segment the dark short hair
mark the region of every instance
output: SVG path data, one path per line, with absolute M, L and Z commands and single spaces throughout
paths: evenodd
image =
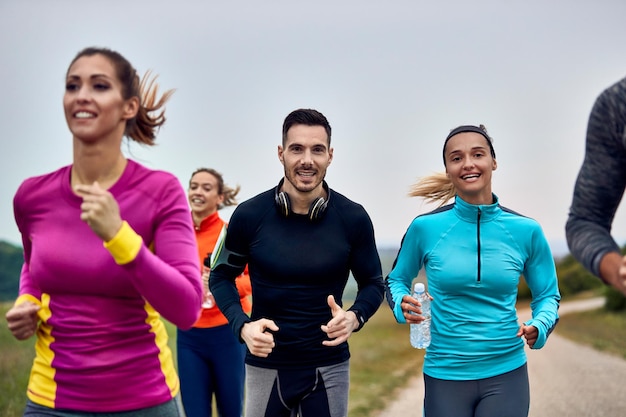
M 291 112 L 284 120 L 282 131 L 282 141 L 283 145 L 286 143 L 288 130 L 293 126 L 299 124 L 311 126 L 323 126 L 326 132 L 328 139 L 328 144 L 330 147 L 331 137 L 331 127 L 325 116 L 321 113 L 313 109 L 299 109 Z
M 443 154 L 443 158 L 444 166 L 446 165 L 445 152 L 446 147 L 449 140 L 454 136 L 461 133 L 470 132 L 481 134 L 486 140 L 490 149 L 490 153 L 492 158 L 496 159 L 495 151 L 492 142 L 492 138 L 488 135 L 487 130 L 485 126 L 481 124 L 482 125 L 477 126 L 471 125 L 465 125 L 459 126 L 451 130 L 444 142 L 442 154 Z

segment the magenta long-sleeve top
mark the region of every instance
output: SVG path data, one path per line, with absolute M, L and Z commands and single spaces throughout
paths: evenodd
M 118 202 L 124 226 L 113 240 L 105 244 L 80 218 L 81 199 L 70 188 L 71 165 L 51 173 L 27 179 L 19 188 L 14 198 L 15 218 L 23 240 L 24 258 L 17 304 L 27 300 L 40 304 L 39 317 L 41 321 L 37 332 L 36 355 L 31 372 L 27 396 L 35 403 L 53 408 L 95 412 L 111 412 L 132 410 L 159 405 L 173 398 L 179 391 L 179 383 L 161 316 L 181 328 L 190 328 L 199 316 L 202 291 L 197 262 L 197 248 L 185 193 L 179 181 L 169 173 L 151 170 L 130 160 L 122 176 L 109 190 Z

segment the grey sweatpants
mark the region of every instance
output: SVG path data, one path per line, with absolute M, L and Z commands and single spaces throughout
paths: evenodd
M 289 370 L 268 369 L 246 365 L 246 417 L 347 417 L 347 411 L 349 388 L 349 360 L 339 364 L 316 368 Z

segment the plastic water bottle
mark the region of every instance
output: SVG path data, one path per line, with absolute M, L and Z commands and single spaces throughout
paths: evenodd
M 425 320 L 418 324 L 410 324 L 410 343 L 414 348 L 425 349 L 430 345 L 431 337 L 430 330 L 431 318 L 430 299 L 425 290 L 424 283 L 416 283 L 414 287 L 413 297 L 417 299 L 421 304 L 422 315 L 425 317 Z
M 211 254 L 208 254 L 203 263 L 202 276 L 202 280 L 204 288 L 204 299 L 202 305 L 203 308 L 208 309 L 215 307 L 215 301 L 214 297 L 210 291 L 208 285 L 210 273 L 210 262 Z

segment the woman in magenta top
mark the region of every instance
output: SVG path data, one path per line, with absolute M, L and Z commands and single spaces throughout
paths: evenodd
M 73 136 L 73 163 L 54 172 L 24 180 L 14 198 L 15 219 L 22 236 L 25 260 L 21 275 L 19 296 L 6 318 L 13 335 L 21 340 L 37 334 L 36 353 L 29 381 L 25 416 L 66 416 L 68 411 L 79 412 L 76 416 L 99 413 L 140 416 L 183 416 L 178 398 L 179 384 L 161 315 L 180 328 L 190 328 L 198 317 L 203 293 L 197 270 L 197 249 L 185 194 L 180 182 L 170 173 L 148 169 L 122 155 L 121 144 L 124 136 L 145 145 L 154 145 L 155 131 L 165 120 L 162 107 L 171 94 L 170 90 L 159 98 L 154 78 L 140 80 L 131 64 L 118 53 L 107 49 L 88 48 L 78 53 L 68 69 L 63 103 L 67 124 Z

